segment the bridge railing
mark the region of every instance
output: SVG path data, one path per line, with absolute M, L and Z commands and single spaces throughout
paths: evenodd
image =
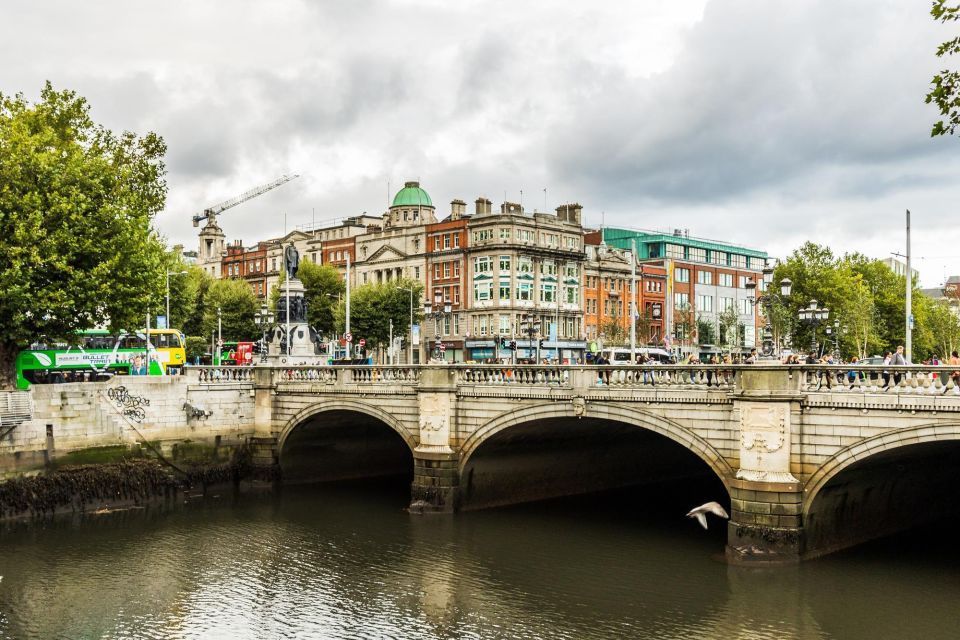
M 810 392 L 841 392 L 960 395 L 960 366 L 941 365 L 937 366 L 917 365 L 895 366 L 847 364 L 843 365 L 805 365 L 791 367 L 799 369 L 803 377 L 800 390 Z
M 202 384 L 221 384 L 243 382 L 253 382 L 254 378 L 254 368 L 247 366 L 215 366 L 191 365 L 184 368 L 184 374 L 189 380 L 198 382 Z
M 424 367 L 418 366 L 396 365 L 362 365 L 360 366 L 304 366 L 282 367 L 273 368 L 273 379 L 274 383 L 287 382 L 315 382 L 333 384 L 416 384 L 420 381 L 421 372 Z
M 457 384 L 505 384 L 538 386 L 545 385 L 588 387 L 637 388 L 669 387 L 733 389 L 742 366 L 726 365 L 667 365 L 661 364 L 639 365 L 507 365 L 456 365 Z

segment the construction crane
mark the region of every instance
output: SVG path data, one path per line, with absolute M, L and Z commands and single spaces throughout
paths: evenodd
M 252 189 L 240 195 L 205 209 L 202 214 L 193 215 L 193 226 L 198 227 L 200 222 L 233 207 L 259 196 L 299 177 L 299 174 L 286 174 L 271 182 Z

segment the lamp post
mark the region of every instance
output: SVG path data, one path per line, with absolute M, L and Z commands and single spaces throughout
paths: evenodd
M 255 323 L 261 328 L 262 332 L 261 362 L 267 362 L 267 352 L 266 333 L 268 326 L 272 325 L 274 321 L 274 314 L 268 310 L 268 305 L 264 302 L 261 306 L 259 311 L 255 313 Z
M 768 291 L 759 296 L 755 296 L 756 284 L 752 279 L 745 284 L 749 294 L 749 299 L 754 307 L 759 304 L 763 307 L 765 323 L 763 331 L 762 354 L 763 358 L 773 358 L 775 349 L 771 323 L 773 304 L 784 304 L 791 294 L 792 286 L 792 281 L 785 277 L 780 281 L 780 294 Z M 768 287 L 772 283 L 773 267 L 766 266 L 763 270 L 763 281 Z
M 409 321 L 409 331 L 407 364 L 412 366 L 413 342 L 413 324 L 414 302 L 413 304 L 414 296 L 414 288 L 398 287 L 397 288 L 409 293 L 409 312 L 410 316 Z
M 221 362 L 222 334 L 222 323 L 221 308 L 217 306 L 217 341 L 216 348 L 213 353 L 216 357 L 216 363 L 218 367 Z
M 452 312 L 452 305 L 448 302 L 442 301 L 442 295 L 438 289 L 435 299 L 437 310 L 435 311 L 432 304 L 429 302 L 424 303 L 424 317 L 437 321 L 443 318 Z M 440 335 L 439 324 L 437 324 L 435 334 L 435 342 L 440 343 Z M 426 333 L 424 330 L 424 341 L 427 342 Z M 425 352 L 430 348 L 426 345 Z M 434 349 L 439 352 L 439 347 Z
M 165 320 L 168 329 L 172 327 L 172 323 L 170 319 L 170 275 L 186 275 L 188 271 L 180 271 L 176 272 L 166 271 L 166 316 Z
M 834 342 L 834 350 L 833 348 L 834 357 L 839 360 L 839 339 L 841 331 L 840 323 L 839 319 L 835 319 L 832 326 L 828 325 L 825 330 L 825 331 L 828 336 L 832 335 Z
M 528 312 L 524 317 L 523 323 L 524 325 L 524 330 L 528 336 L 528 348 L 532 351 L 533 347 L 532 347 L 535 336 L 539 331 L 540 327 L 540 322 L 532 313 Z M 539 364 L 540 357 L 539 348 L 539 343 L 537 344 L 536 359 Z
M 812 327 L 811 350 L 812 354 L 817 351 L 817 344 L 816 329 L 819 324 L 829 318 L 829 309 L 825 307 L 823 308 L 818 307 L 818 300 L 812 299 L 808 306 L 800 310 L 798 314 L 799 320 L 803 323 Z

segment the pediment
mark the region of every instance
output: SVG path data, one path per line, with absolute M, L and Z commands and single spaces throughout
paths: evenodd
M 367 263 L 385 261 L 391 261 L 399 259 L 404 259 L 408 256 L 391 245 L 383 245 L 363 260 Z

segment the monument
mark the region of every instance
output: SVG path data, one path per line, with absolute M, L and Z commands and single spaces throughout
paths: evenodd
M 286 279 L 281 286 L 281 293 L 277 305 L 277 323 L 271 335 L 268 354 L 274 364 L 316 364 L 326 362 L 326 356 L 319 352 L 320 340 L 316 333 L 309 325 L 307 319 L 307 302 L 304 296 L 305 288 L 302 282 L 296 277 L 299 269 L 299 253 L 294 245 L 290 244 L 284 250 L 283 254 Z

